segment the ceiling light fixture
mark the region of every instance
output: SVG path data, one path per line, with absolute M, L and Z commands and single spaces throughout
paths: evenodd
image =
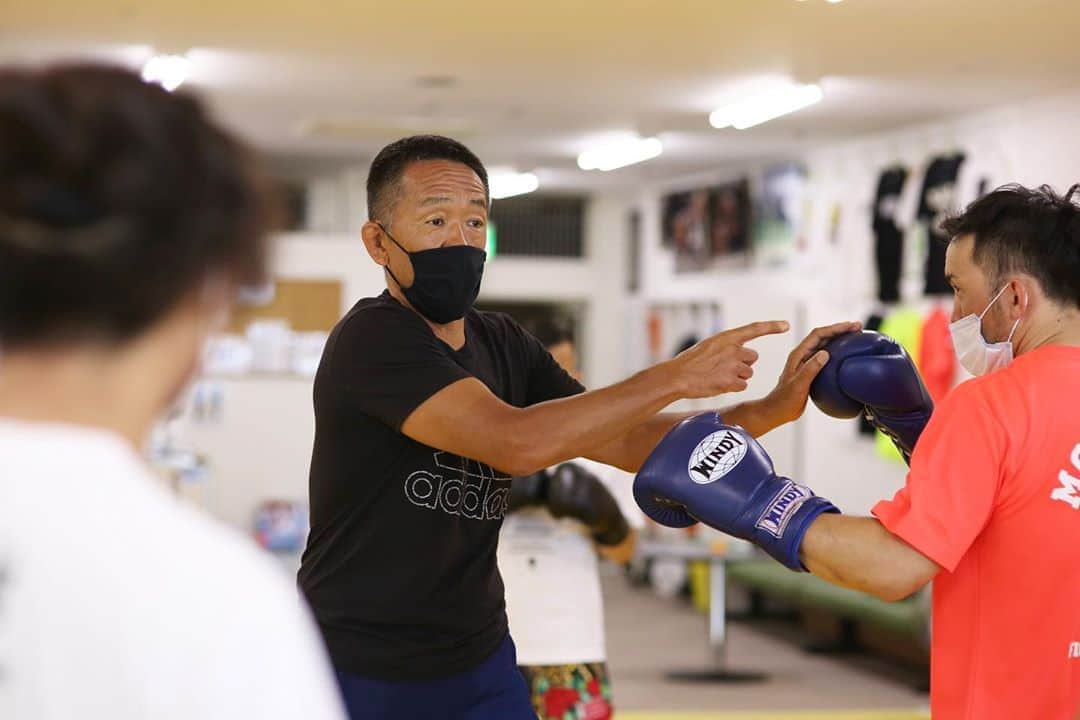
M 750 97 L 722 107 L 710 114 L 709 121 L 712 126 L 719 129 L 731 126 L 737 129 L 746 129 L 815 104 L 823 98 L 823 92 L 817 84 L 808 85 L 787 85 L 769 92 Z
M 529 193 L 538 189 L 539 181 L 535 173 L 525 172 L 521 173 L 508 170 L 504 171 L 494 170 L 489 173 L 489 186 L 491 199 L 500 199 Z
M 609 171 L 658 157 L 663 151 L 663 145 L 657 137 L 642 138 L 635 135 L 614 140 L 582 152 L 578 157 L 578 166 L 584 170 L 594 170 Z
M 190 63 L 185 55 L 155 55 L 145 62 L 141 76 L 144 81 L 162 86 L 165 90 L 172 92 L 182 85 L 187 78 Z

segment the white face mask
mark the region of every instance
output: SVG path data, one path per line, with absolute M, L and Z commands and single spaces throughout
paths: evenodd
M 1006 289 L 1006 284 L 995 296 L 980 315 L 970 314 L 950 324 L 950 331 L 955 351 L 962 366 L 972 375 L 980 376 L 1006 366 L 1013 360 L 1013 348 L 1011 340 L 1019 323 L 1019 318 L 1014 324 L 1007 340 L 995 343 L 988 343 L 981 332 L 981 319 Z

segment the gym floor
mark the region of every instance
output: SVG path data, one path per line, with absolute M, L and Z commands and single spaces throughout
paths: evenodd
M 705 618 L 683 600 L 658 598 L 649 588 L 631 588 L 618 569 L 605 563 L 602 567 L 606 616 L 607 647 L 618 717 L 622 720 L 923 720 L 928 718 L 928 695 L 915 689 L 917 676 L 869 655 L 826 656 L 809 654 L 799 647 L 804 638 L 794 623 L 767 621 L 729 622 L 728 665 L 735 670 L 764 672 L 768 679 L 754 683 L 674 682 L 664 677 L 669 670 L 705 669 L 712 659 L 706 643 Z

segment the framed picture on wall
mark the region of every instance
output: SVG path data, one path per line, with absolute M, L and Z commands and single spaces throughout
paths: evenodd
M 711 236 L 711 250 L 713 258 L 723 258 L 733 256 L 747 256 L 750 249 L 749 238 L 750 234 L 751 208 L 749 184 L 746 178 L 738 181 L 710 188 Z
M 744 260 L 748 257 L 750 217 L 749 183 L 744 179 L 734 182 L 667 195 L 662 201 L 662 232 L 663 244 L 675 253 L 675 272 L 699 272 L 731 260 Z

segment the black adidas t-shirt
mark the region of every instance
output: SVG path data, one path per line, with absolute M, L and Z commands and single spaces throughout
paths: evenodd
M 310 478 L 311 531 L 299 575 L 300 586 L 314 610 L 335 667 L 350 673 L 390 680 L 424 680 L 452 675 L 477 665 L 497 648 L 507 633 L 503 583 L 496 567 L 496 545 L 506 503 L 509 476 L 482 463 L 429 447 L 404 436 L 399 429 L 412 411 L 445 386 L 475 376 L 506 403 L 521 407 L 582 392 L 584 388 L 557 365 L 542 345 L 506 315 L 471 311 L 466 316 L 466 344 L 456 352 L 436 337 L 421 318 L 386 294 L 361 300 L 332 331 L 315 380 L 314 398 L 316 430 Z

